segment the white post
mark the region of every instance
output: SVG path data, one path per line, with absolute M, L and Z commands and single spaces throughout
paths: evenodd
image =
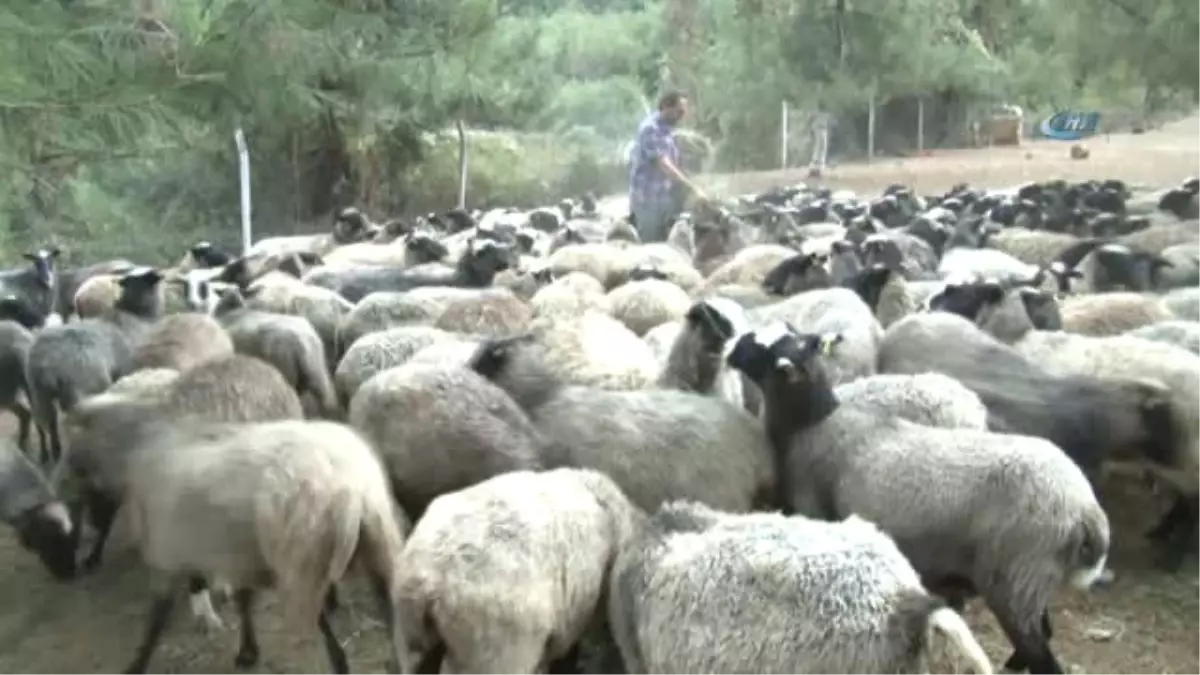
M 781 147 L 780 151 L 781 161 L 781 169 L 788 169 L 788 143 L 789 139 L 788 114 L 788 103 L 785 98 L 781 103 Z
M 869 163 L 873 160 L 875 147 L 876 108 L 875 95 L 872 93 L 869 100 L 868 119 L 867 156 L 867 162 Z
M 243 247 L 243 254 L 247 253 L 252 246 L 250 172 L 248 149 L 243 131 L 240 127 L 235 130 L 235 141 L 238 153 L 240 190 L 241 196 L 241 220 Z
M 466 195 L 468 176 L 468 150 L 465 131 L 463 123 L 461 119 L 456 121 L 456 127 L 459 140 L 460 163 L 460 182 L 458 196 L 458 206 L 461 210 L 466 208 Z
M 917 144 L 918 154 L 923 154 L 924 148 L 924 101 L 923 97 L 919 97 L 917 103 Z

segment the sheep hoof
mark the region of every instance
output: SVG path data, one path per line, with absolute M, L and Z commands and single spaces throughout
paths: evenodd
M 190 600 L 192 613 L 205 627 L 210 632 L 215 632 L 222 631 L 226 628 L 223 622 L 212 606 L 210 594 L 206 591 L 191 595 Z
M 235 667 L 244 669 L 253 667 L 258 663 L 259 657 L 259 653 L 257 649 L 252 649 L 242 648 L 237 654 L 235 658 Z

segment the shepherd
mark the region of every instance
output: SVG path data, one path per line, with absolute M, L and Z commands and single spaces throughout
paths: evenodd
M 676 141 L 675 128 L 687 113 L 688 99 L 680 91 L 668 91 L 660 97 L 657 110 L 646 117 L 640 124 L 630 157 L 630 217 L 643 242 L 664 242 L 675 219 L 682 211 L 688 192 L 699 202 L 706 203 L 710 200 L 681 170 L 679 149 Z

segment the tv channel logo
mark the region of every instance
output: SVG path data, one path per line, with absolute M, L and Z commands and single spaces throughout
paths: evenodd
M 1075 141 L 1095 134 L 1099 127 L 1100 119 L 1100 112 L 1085 112 L 1061 111 L 1049 117 L 1042 121 L 1039 128 L 1042 135 L 1049 139 L 1068 141 Z

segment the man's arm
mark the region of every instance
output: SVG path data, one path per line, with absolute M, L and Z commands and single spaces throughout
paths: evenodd
M 642 140 L 642 151 L 645 158 L 655 163 L 673 181 L 684 186 L 698 199 L 707 201 L 707 196 L 694 184 L 686 176 L 674 163 L 665 151 L 666 138 L 654 128 L 645 130 L 646 135 Z

